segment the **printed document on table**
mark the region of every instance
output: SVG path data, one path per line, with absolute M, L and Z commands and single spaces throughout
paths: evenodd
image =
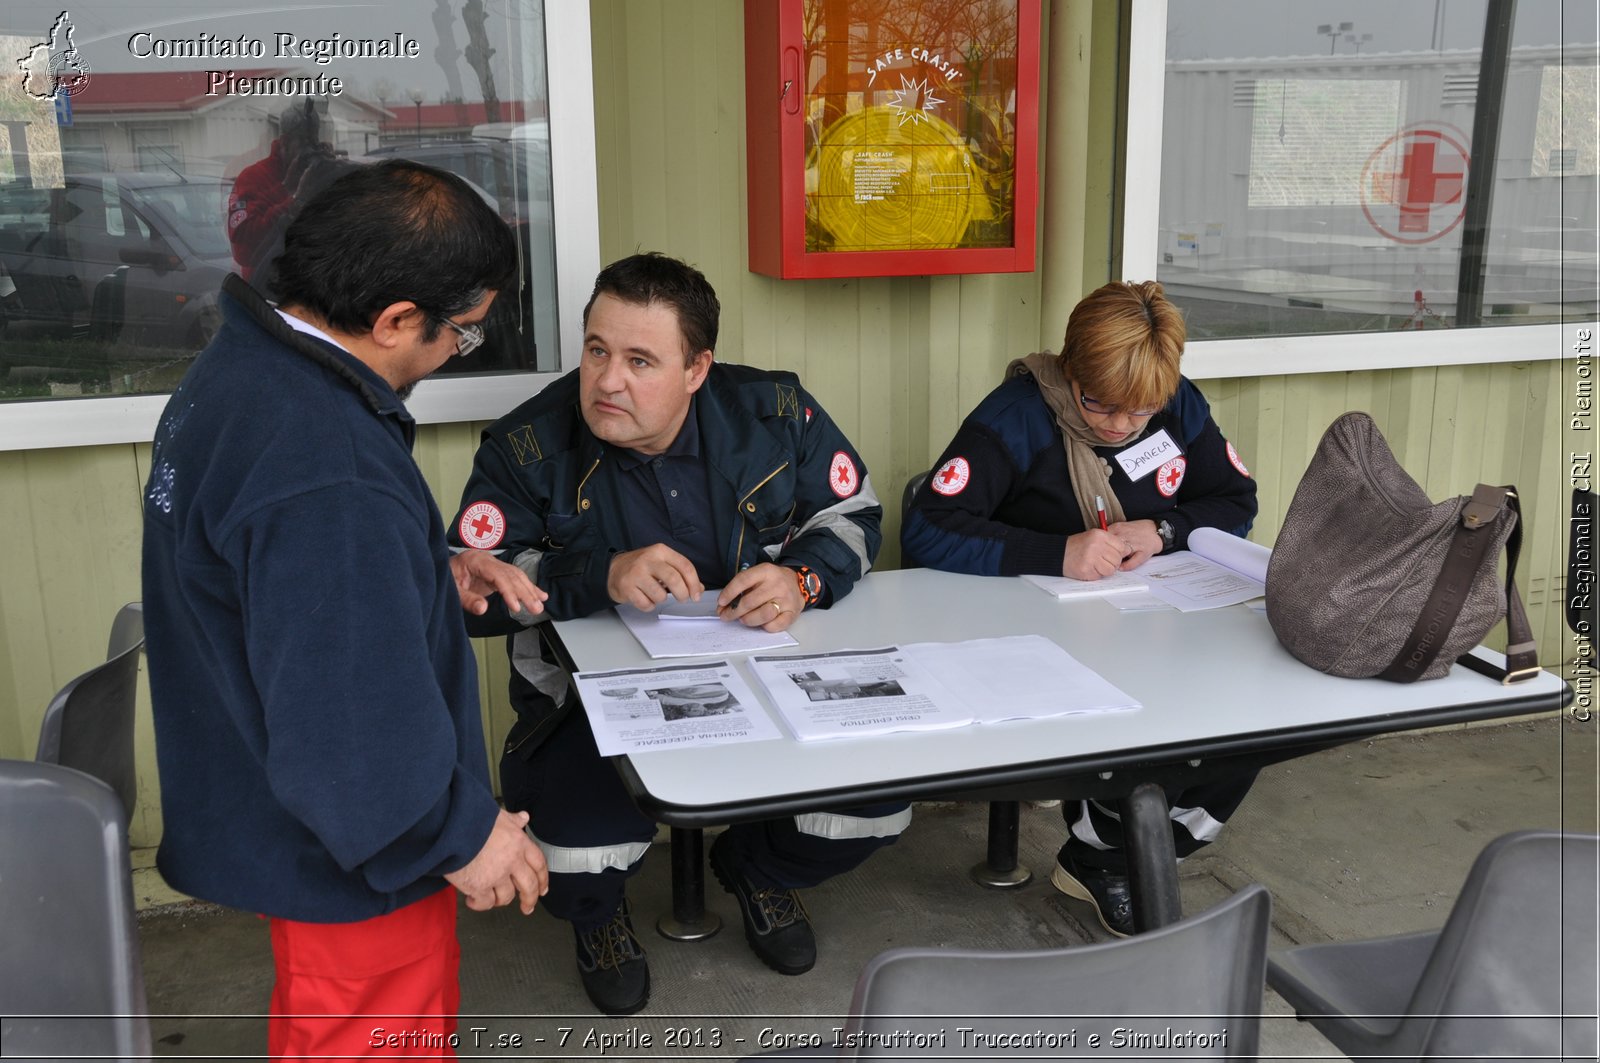
M 574 678 L 600 754 L 607 756 L 674 748 L 691 748 L 781 738 L 782 734 L 745 681 L 726 659 L 701 663 L 601 672 L 578 672 Z
M 1182 611 L 1196 611 L 1227 606 L 1251 600 L 1265 594 L 1265 573 L 1270 554 L 1270 549 L 1215 529 L 1199 529 L 1189 535 L 1188 550 L 1152 558 L 1135 571 L 1145 582 L 1151 592 Z
M 863 650 L 846 650 L 812 655 L 751 657 L 748 664 L 757 681 L 763 686 L 796 738 L 805 741 L 913 730 L 932 730 L 965 726 L 975 719 L 969 708 L 930 673 L 912 661 L 897 647 Z
M 1197 529 L 1189 535 L 1188 549 L 1264 586 L 1271 555 L 1270 548 L 1218 529 L 1206 527 Z
M 1141 590 L 1135 593 L 1119 594 L 1106 600 L 1108 604 L 1122 612 L 1154 612 L 1161 611 L 1170 612 L 1177 611 L 1176 607 L 1158 597 L 1149 590 L 1147 585 L 1142 585 Z
M 719 589 L 706 589 L 698 601 L 680 602 L 670 597 L 653 611 L 647 613 L 626 602 L 615 607 L 625 625 L 652 659 L 770 650 L 799 645 L 787 632 L 769 633 L 758 627 L 748 627 L 737 621 L 719 619 L 715 613 Z
M 1020 719 L 1039 719 L 1064 715 L 1137 710 L 1141 704 L 1069 654 L 1060 646 L 1043 636 L 1027 635 L 943 643 L 907 644 L 901 647 L 906 657 L 926 669 L 972 710 L 976 723 Z
M 1116 572 L 1099 580 L 1085 581 L 1063 576 L 1023 575 L 1022 579 L 1061 600 L 1097 597 L 1146 591 L 1146 584 L 1132 572 Z

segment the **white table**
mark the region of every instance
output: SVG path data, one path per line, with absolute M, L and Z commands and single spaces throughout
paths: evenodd
M 1442 679 L 1409 684 L 1327 677 L 1294 660 L 1275 640 L 1265 615 L 1243 606 L 1200 612 L 1120 612 L 1102 600 L 1061 602 L 1020 580 L 913 570 L 872 573 L 834 608 L 807 612 L 789 629 L 805 652 L 1036 633 L 1045 635 L 1143 704 L 1141 711 L 979 725 L 952 730 L 803 743 L 790 738 L 697 749 L 676 749 L 617 758 L 623 780 L 643 812 L 676 828 L 693 828 L 891 799 L 947 798 L 1098 797 L 1122 801 L 1137 925 L 1157 926 L 1178 917 L 1176 870 L 1163 787 L 1231 774 L 1363 737 L 1457 722 L 1557 710 L 1571 698 L 1571 688 L 1549 672 L 1508 687 L 1458 666 Z M 555 623 L 560 642 L 579 671 L 648 666 L 651 661 L 614 613 Z M 698 837 L 681 830 L 674 837 L 674 892 L 703 890 Z M 696 898 L 683 897 L 674 916 L 695 937 Z M 1010 805 L 1010 847 L 1015 867 L 1015 804 Z

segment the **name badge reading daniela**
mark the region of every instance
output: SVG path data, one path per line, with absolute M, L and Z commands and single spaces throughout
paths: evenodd
M 1183 454 L 1165 428 L 1116 454 L 1116 458 L 1129 480 L 1135 482 L 1155 471 L 1168 461 Z

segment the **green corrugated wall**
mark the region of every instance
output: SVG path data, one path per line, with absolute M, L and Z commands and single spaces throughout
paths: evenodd
M 659 249 L 696 262 L 716 285 L 724 305 L 720 358 L 795 370 L 862 450 L 890 516 L 884 565 L 897 565 L 898 493 L 908 474 L 925 468 L 1012 356 L 1057 343 L 1067 307 L 1109 276 L 1114 141 L 1115 3 L 1056 3 L 1046 37 L 1048 157 L 1056 161 L 1042 182 L 1041 269 L 1034 274 L 779 282 L 744 269 L 743 43 L 740 0 L 595 0 L 593 21 L 602 257 L 607 261 L 638 249 Z M 1262 509 L 1254 537 L 1269 544 L 1322 427 L 1347 408 L 1373 412 L 1403 462 L 1434 497 L 1467 492 L 1480 480 L 1521 486 L 1528 523 L 1523 583 L 1547 664 L 1559 664 L 1566 647 L 1559 614 L 1559 579 L 1565 532 L 1561 362 L 1512 364 L 1204 381 L 1218 419 L 1260 481 Z M 56 688 L 101 659 L 114 610 L 139 596 L 140 495 L 150 456 L 147 444 L 0 453 L 0 757 L 31 757 L 43 708 Z M 417 457 L 448 516 L 466 479 L 480 424 L 425 427 Z M 159 806 L 147 710 L 141 705 L 141 805 L 131 831 L 136 847 L 159 837 Z M 491 749 L 504 733 L 506 666 L 498 643 L 479 647 Z

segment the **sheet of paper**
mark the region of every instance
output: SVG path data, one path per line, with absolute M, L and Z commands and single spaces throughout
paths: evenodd
M 1117 595 L 1103 599 L 1106 603 L 1123 612 L 1176 611 L 1176 607 L 1153 594 L 1146 586 L 1137 592 Z
M 1144 579 L 1152 593 L 1183 611 L 1195 611 L 1222 607 L 1247 601 L 1265 593 L 1264 584 L 1189 551 L 1179 552 L 1152 558 L 1135 571 Z
M 1052 641 L 1037 634 L 946 643 L 905 644 L 902 648 L 905 656 L 929 671 L 950 691 L 969 706 L 976 722 L 984 723 L 1018 719 L 1040 719 L 1063 715 L 1136 710 L 1142 705 L 1089 668 Z
M 1131 572 L 1117 572 L 1100 580 L 1085 581 L 1062 576 L 1024 575 L 1022 579 L 1061 600 L 1107 596 L 1117 594 L 1141 592 L 1146 590 L 1146 584 Z
M 652 659 L 753 652 L 799 645 L 787 632 L 769 633 L 758 627 L 751 628 L 737 622 L 718 619 L 715 612 L 718 590 L 706 589 L 699 602 L 679 602 L 670 597 L 653 612 L 644 612 L 629 604 L 619 604 L 615 611 Z
M 673 748 L 688 748 L 781 738 L 782 734 L 745 681 L 726 659 L 708 662 L 606 672 L 580 672 L 573 675 L 600 754 L 608 756 Z
M 1269 548 L 1224 531 L 1208 527 L 1196 529 L 1188 537 L 1187 549 L 1264 585 L 1271 552 Z
M 927 730 L 965 726 L 975 719 L 967 706 L 924 669 L 911 662 L 897 646 L 870 650 L 846 650 L 814 655 L 776 656 L 757 655 L 748 659 L 751 672 L 767 692 L 789 729 L 802 741 L 880 734 L 894 731 Z
M 671 621 L 685 620 L 694 621 L 717 620 L 717 603 L 719 591 L 705 590 L 699 601 L 692 600 L 681 602 L 674 598 L 670 597 L 658 605 L 652 614 L 662 620 Z

